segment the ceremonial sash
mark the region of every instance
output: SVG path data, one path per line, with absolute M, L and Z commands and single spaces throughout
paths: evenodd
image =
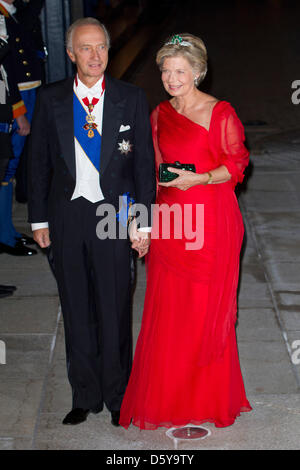
M 87 122 L 86 118 L 88 115 L 80 101 L 75 92 L 73 92 L 73 102 L 74 124 L 74 135 L 80 145 L 88 158 L 99 173 L 100 171 L 100 164 L 101 142 L 101 136 L 97 129 L 95 129 L 94 135 L 92 138 L 88 137 L 88 133 L 83 127 Z
M 0 14 L 4 14 L 3 15 L 8 18 L 9 17 L 9 13 L 8 12 L 3 5 L 0 4 Z

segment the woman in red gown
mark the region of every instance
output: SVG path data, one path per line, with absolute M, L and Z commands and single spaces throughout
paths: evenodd
M 147 268 L 147 285 L 142 323 L 129 382 L 122 405 L 119 423 L 126 428 L 132 423 L 142 429 L 155 429 L 160 426 L 168 427 L 211 422 L 220 427 L 232 425 L 241 411 L 250 411 L 251 407 L 246 397 L 238 356 L 235 328 L 237 306 L 236 299 L 239 269 L 239 259 L 244 229 L 241 215 L 234 191 L 235 185 L 243 180 L 243 172 L 248 163 L 249 154 L 244 145 L 243 127 L 231 105 L 225 101 L 219 101 L 196 88 L 206 72 L 206 50 L 202 40 L 190 34 L 174 35 L 157 53 L 157 62 L 161 69 L 163 85 L 173 99 L 160 103 L 151 116 L 157 168 L 161 162 L 172 163 L 176 161 L 195 164 L 197 172 L 169 169 L 179 176 L 169 183 L 158 183 L 157 207 L 175 207 L 177 213 L 170 216 L 170 236 L 161 228 L 168 225 L 168 219 L 163 217 L 155 210 Z M 190 221 L 190 230 L 185 230 L 186 222 Z M 177 217 L 179 208 L 183 219 Z

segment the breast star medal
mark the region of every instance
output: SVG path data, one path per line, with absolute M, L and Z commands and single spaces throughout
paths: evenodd
M 118 151 L 119 150 L 122 154 L 128 155 L 127 154 L 132 151 L 132 143 L 131 145 L 129 141 L 125 141 L 123 138 L 122 142 L 118 143 L 119 147 Z
M 93 138 L 95 134 L 94 135 L 94 131 L 97 127 L 97 124 L 94 122 L 96 117 L 91 114 L 93 110 L 95 105 L 98 103 L 99 99 L 95 98 L 92 99 L 91 104 L 89 101 L 87 97 L 82 99 L 83 103 L 88 107 L 89 114 L 85 117 L 87 122 L 83 127 L 84 129 L 88 131 L 88 136 L 89 138 Z

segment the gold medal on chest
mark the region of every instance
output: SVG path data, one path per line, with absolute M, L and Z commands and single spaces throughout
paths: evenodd
M 87 115 L 86 118 L 87 123 L 93 123 L 95 120 L 95 116 L 91 115 Z
M 94 135 L 94 130 L 92 130 L 97 128 L 97 124 L 92 122 L 90 122 L 86 124 L 83 127 L 84 129 L 88 131 L 88 136 L 89 138 L 93 138 L 95 134 Z

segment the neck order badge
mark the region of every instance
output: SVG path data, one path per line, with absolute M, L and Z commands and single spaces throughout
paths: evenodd
M 93 110 L 95 105 L 98 103 L 99 99 L 95 98 L 93 98 L 91 104 L 89 101 L 87 97 L 86 97 L 81 101 L 88 107 L 89 113 L 86 117 L 86 119 L 87 123 L 82 127 L 86 130 L 88 130 L 88 137 L 93 139 L 94 135 L 94 129 L 98 128 L 96 123 L 94 123 L 95 118 L 96 117 L 91 114 Z

